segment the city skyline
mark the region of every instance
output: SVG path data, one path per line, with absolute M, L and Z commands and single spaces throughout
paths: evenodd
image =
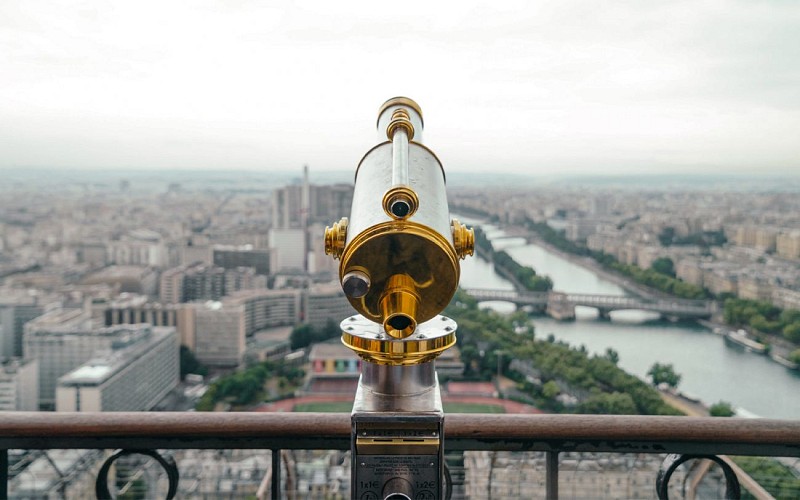
M 372 126 L 379 103 L 399 93 L 418 100 L 427 119 L 426 142 L 434 143 L 448 173 L 500 172 L 532 175 L 750 173 L 796 174 L 800 149 L 793 134 L 800 124 L 797 95 L 800 6 L 778 1 L 757 3 L 677 2 L 655 5 L 604 6 L 573 2 L 550 5 L 521 3 L 501 7 L 470 3 L 455 9 L 445 6 L 408 4 L 400 11 L 377 4 L 361 10 L 354 4 L 310 4 L 280 9 L 243 2 L 233 5 L 208 2 L 185 8 L 174 3 L 120 5 L 75 1 L 47 8 L 13 0 L 0 6 L 0 60 L 5 68 L 0 87 L 0 168 L 109 169 L 187 169 L 293 170 L 308 162 L 317 171 L 349 171 L 377 138 Z

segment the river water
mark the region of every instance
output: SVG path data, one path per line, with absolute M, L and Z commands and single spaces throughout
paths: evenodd
M 655 362 L 671 363 L 682 378 L 678 389 L 709 404 L 722 400 L 732 403 L 743 416 L 759 416 L 773 418 L 800 419 L 800 374 L 775 363 L 766 356 L 753 353 L 729 342 L 704 327 L 691 322 L 672 323 L 658 320 L 656 314 L 639 311 L 612 311 L 611 321 L 598 320 L 596 310 L 579 307 L 576 312 L 577 320 L 563 322 L 542 316 L 533 317 L 537 336 L 543 338 L 550 334 L 573 345 L 584 345 L 592 353 L 604 353 L 609 346 L 619 353 L 619 367 L 646 380 L 646 372 Z M 625 295 L 625 290 L 592 272 L 538 246 L 529 244 L 519 238 L 509 238 L 500 230 L 485 224 L 484 229 L 496 248 L 505 250 L 517 261 L 551 277 L 555 290 L 567 292 Z M 496 273 L 490 263 L 474 257 L 462 261 L 461 286 L 465 288 L 513 289 L 512 284 Z M 485 305 L 502 312 L 514 311 L 513 303 L 490 302 Z

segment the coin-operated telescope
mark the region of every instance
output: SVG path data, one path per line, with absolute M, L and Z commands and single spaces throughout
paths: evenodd
M 357 167 L 350 219 L 344 218 L 325 230 L 325 252 L 340 260 L 339 277 L 348 300 L 359 313 L 342 321 L 342 341 L 362 358 L 361 374 L 352 412 L 352 499 L 434 499 L 443 497 L 443 409 L 433 360 L 456 342 L 456 322 L 439 314 L 454 296 L 460 277 L 459 260 L 473 254 L 474 232 L 449 216 L 443 167 L 434 153 L 422 144 L 423 119 L 420 107 L 411 99 L 400 97 L 385 102 L 379 110 L 377 124 L 379 143 L 366 153 Z

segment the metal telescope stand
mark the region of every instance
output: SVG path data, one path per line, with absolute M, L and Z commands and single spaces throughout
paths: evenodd
M 325 252 L 340 260 L 339 277 L 346 297 L 359 314 L 341 322 L 342 342 L 362 358 L 362 370 L 352 411 L 352 467 L 351 498 L 359 500 L 430 500 L 444 498 L 443 427 L 444 415 L 434 359 L 456 343 L 456 322 L 439 314 L 455 294 L 460 275 L 460 260 L 473 253 L 475 233 L 449 216 L 443 167 L 433 151 L 422 144 L 422 111 L 414 101 L 400 96 L 384 103 L 378 114 L 378 144 L 365 154 L 357 168 L 350 218 L 343 218 L 325 230 Z

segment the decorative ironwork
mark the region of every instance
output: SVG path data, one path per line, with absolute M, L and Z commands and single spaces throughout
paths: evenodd
M 445 425 L 446 447 L 449 452 L 480 450 L 517 452 L 546 451 L 546 498 L 558 498 L 559 474 L 559 454 L 578 452 L 622 454 L 629 453 L 663 454 L 674 453 L 678 456 L 737 455 L 786 457 L 800 457 L 800 421 L 760 419 L 751 420 L 710 418 L 603 415 L 518 415 L 448 414 Z M 141 413 L 100 413 L 0 412 L 0 498 L 8 491 L 9 465 L 8 449 L 123 449 L 134 454 L 137 450 L 192 449 L 255 449 L 272 451 L 272 480 L 270 486 L 275 499 L 281 492 L 281 450 L 347 450 L 350 446 L 350 419 L 348 414 L 295 413 L 290 416 L 278 413 L 150 413 L 143 419 Z M 668 485 L 667 464 L 661 482 Z M 177 484 L 177 474 L 170 484 Z M 107 469 L 99 475 L 106 477 Z
M 168 481 L 168 491 L 166 497 L 167 500 L 173 499 L 177 493 L 179 480 L 179 473 L 177 465 L 173 457 L 169 455 L 163 456 L 154 450 L 149 450 L 123 449 L 116 452 L 105 461 L 99 471 L 95 484 L 95 493 L 98 500 L 111 500 L 112 498 L 108 485 L 108 472 L 115 461 L 121 457 L 133 455 L 143 455 L 153 458 L 163 468 L 167 475 Z
M 711 455 L 670 454 L 665 458 L 661 468 L 658 473 L 656 481 L 656 492 L 660 500 L 668 500 L 668 491 L 670 478 L 680 465 L 690 460 L 701 459 L 710 460 L 718 464 L 724 473 L 726 488 L 724 499 L 729 500 L 739 500 L 741 497 L 741 489 L 740 484 L 735 472 L 724 460 L 717 456 Z

